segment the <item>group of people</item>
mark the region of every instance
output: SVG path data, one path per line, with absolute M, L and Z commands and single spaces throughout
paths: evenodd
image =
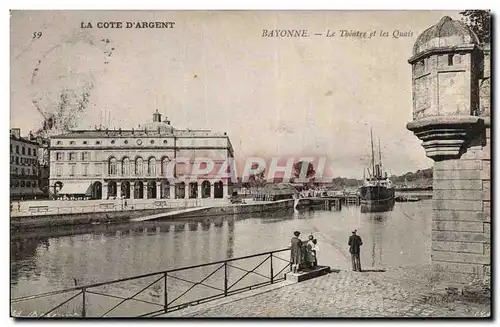
M 317 267 L 319 247 L 317 241 L 312 234 L 308 236 L 308 240 L 305 244 L 299 237 L 300 235 L 300 231 L 295 231 L 291 241 L 291 264 L 292 272 L 295 273 L 304 268 L 313 268 Z M 353 230 L 352 234 L 349 238 L 348 243 L 352 261 L 352 270 L 355 271 L 361 272 L 360 253 L 360 248 L 363 243 L 361 237 L 357 234 L 357 230 Z
M 309 235 L 307 242 L 303 242 L 299 239 L 300 233 L 299 231 L 295 231 L 294 236 L 291 241 L 291 254 L 292 272 L 296 272 L 304 268 L 316 268 L 318 260 L 319 246 L 317 243 L 317 239 L 315 239 L 313 235 Z

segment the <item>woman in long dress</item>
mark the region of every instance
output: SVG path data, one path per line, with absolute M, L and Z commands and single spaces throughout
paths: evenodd
M 312 234 L 310 236 L 309 234 L 309 239 L 305 247 L 305 259 L 306 265 L 308 268 L 312 268 L 314 265 L 315 257 L 313 251 L 314 244 L 313 241 L 314 238 Z
M 313 239 L 312 243 L 313 241 L 312 251 L 314 259 L 313 263 L 313 267 L 316 267 L 317 265 L 318 259 L 319 247 L 317 243 L 317 239 Z

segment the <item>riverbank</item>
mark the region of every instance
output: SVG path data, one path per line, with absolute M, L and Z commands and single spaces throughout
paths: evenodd
M 126 222 L 132 218 L 150 214 L 166 213 L 175 210 L 174 208 L 161 208 L 159 209 L 127 210 L 118 211 L 87 213 L 61 214 L 46 215 L 42 216 L 22 217 L 11 217 L 11 230 L 33 229 L 37 228 L 54 227 L 81 225 L 104 224 Z
M 228 204 L 222 205 L 206 206 L 185 211 L 181 210 L 163 215 L 153 215 L 152 219 L 176 219 L 183 218 L 206 217 L 214 216 L 237 215 L 242 215 L 246 214 L 270 212 L 282 210 L 284 211 L 293 209 L 294 203 L 294 199 L 289 200 L 267 201 L 259 201 L 241 204 Z
M 183 210 L 178 206 L 170 208 L 113 211 L 103 212 L 91 212 L 67 214 L 57 214 L 38 216 L 11 217 L 11 230 L 26 230 L 38 228 L 56 227 L 82 225 L 105 224 L 128 222 L 132 219 L 137 218 L 151 216 L 158 220 L 167 219 L 182 219 L 186 218 L 218 216 L 270 212 L 280 210 L 289 210 L 293 209 L 294 200 L 281 200 L 279 201 L 262 201 L 243 204 L 233 204 L 217 202 L 205 202 L 206 206 L 184 206 L 183 208 L 192 210 Z
M 439 317 L 486 318 L 491 316 L 491 302 L 489 296 L 476 295 L 449 294 L 440 283 L 433 280 L 430 265 L 417 266 L 390 268 L 384 271 L 376 269 L 368 269 L 363 272 L 342 271 L 294 284 L 286 282 L 239 295 L 191 307 L 164 315 L 159 317 L 296 317 L 345 317 L 356 318 L 397 317 L 415 318 L 426 317 L 438 318 Z

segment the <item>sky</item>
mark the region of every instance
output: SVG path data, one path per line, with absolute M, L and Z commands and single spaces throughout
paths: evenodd
M 77 90 L 91 85 L 88 108 L 78 116 L 78 128 L 91 128 L 101 124 L 110 128 L 131 128 L 151 121 L 153 112 L 157 109 L 177 128 L 208 128 L 218 132 L 228 132 L 238 161 L 251 156 L 279 156 L 284 158 L 310 156 L 327 157 L 332 166 L 334 176 L 362 178 L 363 171 L 370 163 L 370 127 L 376 141 L 380 139 L 384 167 L 392 174 L 401 174 L 433 166 L 416 136 L 405 127 L 412 117 L 411 68 L 407 61 L 412 56 L 412 46 L 420 33 L 446 15 L 456 19 L 462 17 L 454 11 L 221 11 L 13 11 L 11 15 L 11 55 L 10 126 L 21 128 L 22 135 L 40 128 L 43 118 L 31 101 L 37 98 L 41 107 L 51 112 L 62 88 Z M 173 29 L 97 28 L 97 22 L 175 21 Z M 311 36 L 307 38 L 282 38 L 262 37 L 264 29 L 306 29 Z M 339 37 L 340 30 L 367 32 L 376 31 L 373 38 Z M 392 37 L 395 30 L 407 35 L 398 38 Z M 336 37 L 325 37 L 328 30 L 336 33 Z M 387 37 L 380 36 L 380 30 L 387 32 Z M 94 28 L 81 28 L 90 23 Z

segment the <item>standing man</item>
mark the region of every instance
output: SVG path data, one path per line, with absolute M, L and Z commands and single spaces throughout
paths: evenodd
M 360 247 L 363 243 L 361 237 L 356 234 L 358 230 L 353 230 L 351 236 L 349 237 L 348 244 L 350 247 L 350 252 L 351 254 L 353 271 L 356 271 L 361 272 L 360 255 Z
M 300 234 L 299 230 L 294 232 L 294 237 L 292 237 L 291 242 L 291 264 L 292 272 L 295 273 L 299 270 L 300 267 L 299 267 L 302 261 L 302 241 L 298 238 Z

